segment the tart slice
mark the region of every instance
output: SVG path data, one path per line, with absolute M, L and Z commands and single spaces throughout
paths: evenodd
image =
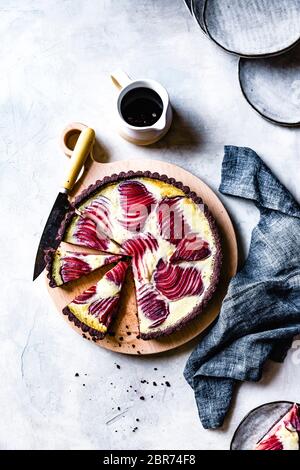
M 121 253 L 121 247 L 117 242 L 113 240 L 111 216 L 112 209 L 110 200 L 107 197 L 100 195 L 94 199 L 89 200 L 78 209 L 70 213 L 64 224 L 65 233 L 64 234 L 63 241 L 76 245 L 82 246 L 105 252 L 116 254 Z
M 300 408 L 298 404 L 294 404 L 290 410 L 275 424 L 273 426 L 269 432 L 255 445 L 255 450 L 300 450 Z
M 126 261 L 120 261 L 116 266 L 106 273 L 98 283 L 92 286 L 78 296 L 69 304 L 63 310 L 63 314 L 68 316 L 69 320 L 71 321 L 85 333 L 88 332 L 93 337 L 99 339 L 103 339 L 117 313 L 119 305 L 120 294 L 125 278 L 126 273 L 129 263 Z
M 94 254 L 68 251 L 61 248 L 56 249 L 58 250 L 49 249 L 46 253 L 45 257 L 50 287 L 58 287 L 86 275 L 95 270 L 108 264 L 118 262 L 122 258 L 118 255 Z

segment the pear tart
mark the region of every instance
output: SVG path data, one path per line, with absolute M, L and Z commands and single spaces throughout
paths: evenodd
M 255 450 L 300 450 L 300 409 L 299 405 L 295 403 L 285 415 L 276 423 L 272 427 L 268 432 L 255 446 Z
M 50 251 L 46 254 L 48 274 L 51 287 L 60 286 L 109 263 L 116 263 L 99 282 L 73 300 L 63 311 L 78 326 L 84 331 L 101 338 L 108 332 L 112 321 L 116 314 L 118 305 L 122 300 L 122 288 L 127 267 L 131 265 L 136 294 L 137 314 L 141 338 L 147 340 L 170 334 L 181 328 L 189 321 L 200 314 L 216 289 L 219 277 L 221 262 L 221 251 L 219 238 L 214 219 L 201 199 L 187 187 L 171 178 L 148 172 L 129 172 L 104 178 L 82 192 L 75 200 L 58 234 L 61 241 L 80 247 L 80 253 L 64 251 L 60 246 L 56 252 Z M 84 253 L 82 247 L 98 250 L 100 255 Z

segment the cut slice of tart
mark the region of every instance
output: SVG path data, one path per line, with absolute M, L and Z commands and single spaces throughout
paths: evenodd
M 50 287 L 58 287 L 77 279 L 103 266 L 120 261 L 121 255 L 94 254 L 68 251 L 60 247 L 56 250 L 48 249 L 45 255 L 47 274 Z
M 255 450 L 300 450 L 300 408 L 298 404 L 294 404 L 288 412 L 276 423 L 273 426 L 270 430 L 255 446 Z
M 70 320 L 85 333 L 89 332 L 89 335 L 98 339 L 103 339 L 116 315 L 118 310 L 121 290 L 125 279 L 126 273 L 129 263 L 126 261 L 119 261 L 117 265 L 105 274 L 97 284 L 92 286 L 77 297 L 63 309 L 63 314 L 67 315 Z
M 82 246 L 114 254 L 117 254 L 121 252 L 121 247 L 117 242 L 113 240 L 112 235 L 111 212 L 112 208 L 109 199 L 104 196 L 100 195 L 94 199 L 89 200 L 80 207 L 80 211 L 76 210 L 69 214 L 65 223 L 66 229 L 64 234 L 63 241 L 80 246 Z
M 105 178 L 86 189 L 77 197 L 69 214 L 60 231 L 60 239 L 67 242 L 96 249 L 107 254 L 120 254 L 129 256 L 134 278 L 137 302 L 137 310 L 141 339 L 151 339 L 170 334 L 181 328 L 189 321 L 200 314 L 215 291 L 218 282 L 221 264 L 221 249 L 219 237 L 215 222 L 207 207 L 199 197 L 187 187 L 167 176 L 149 172 L 129 172 Z

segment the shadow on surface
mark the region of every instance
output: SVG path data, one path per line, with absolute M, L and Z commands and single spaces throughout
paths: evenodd
M 162 149 L 165 147 L 172 150 L 172 147 L 193 148 L 199 148 L 202 142 L 198 129 L 196 129 L 194 123 L 200 118 L 197 116 L 194 121 L 190 116 L 188 117 L 180 113 L 175 109 L 173 107 L 173 120 L 170 129 L 167 133 L 162 139 L 148 147 L 153 148 Z

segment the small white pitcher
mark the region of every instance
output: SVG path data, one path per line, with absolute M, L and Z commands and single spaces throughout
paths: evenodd
M 132 80 L 124 71 L 118 71 L 111 74 L 111 78 L 115 86 L 120 90 L 117 99 L 117 126 L 119 134 L 125 139 L 130 142 L 139 145 L 149 145 L 159 140 L 166 134 L 170 127 L 172 120 L 172 110 L 168 94 L 165 88 L 159 83 L 153 80 L 144 79 L 138 80 Z M 122 100 L 127 93 L 136 88 L 148 88 L 154 90 L 159 96 L 163 104 L 162 113 L 159 119 L 152 125 L 141 127 L 134 126 L 125 121 L 121 112 L 121 104 Z

